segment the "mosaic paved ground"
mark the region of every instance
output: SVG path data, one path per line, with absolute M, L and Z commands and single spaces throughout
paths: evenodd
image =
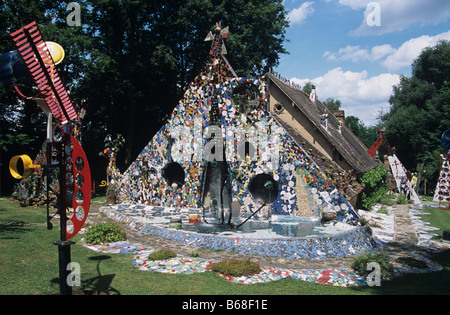
M 189 246 L 168 241 L 127 228 L 128 241 L 102 245 L 92 245 L 81 242 L 83 246 L 95 251 L 118 254 L 125 253 L 134 253 L 132 260 L 133 264 L 140 270 L 145 272 L 182 273 L 211 272 L 210 267 L 214 262 L 229 259 L 251 259 L 261 264 L 262 272 L 256 275 L 245 277 L 232 277 L 221 275 L 225 280 L 240 284 L 251 284 L 275 281 L 289 277 L 297 280 L 314 282 L 319 284 L 339 286 L 367 286 L 366 278 L 358 274 L 350 268 L 352 257 L 345 257 L 337 259 L 325 259 L 311 260 L 299 259 L 293 260 L 241 255 L 225 252 L 214 252 L 202 249 L 196 249 Z M 421 210 L 404 206 L 398 206 L 395 210 L 391 208 L 388 214 L 382 215 L 362 212 L 361 214 L 375 225 L 374 235 L 388 243 L 384 251 L 389 257 L 409 256 L 426 262 L 427 268 L 414 268 L 395 263 L 393 263 L 396 275 L 407 273 L 425 273 L 438 271 L 443 268 L 428 258 L 426 253 L 449 249 L 449 244 L 433 242 L 427 234 L 434 230 L 418 219 Z M 169 260 L 147 261 L 148 254 L 155 250 L 155 249 L 170 248 L 177 252 L 177 257 Z M 106 219 L 98 214 L 98 209 L 93 209 L 90 220 L 95 223 Z M 195 250 L 200 257 L 192 257 L 188 255 Z M 418 234 L 421 238 L 421 242 L 418 242 Z M 423 241 L 428 238 L 428 242 Z

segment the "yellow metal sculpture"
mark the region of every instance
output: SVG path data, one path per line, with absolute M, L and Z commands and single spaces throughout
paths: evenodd
M 9 163 L 9 169 L 12 176 L 16 179 L 20 179 L 29 177 L 33 172 L 35 168 L 39 168 L 42 166 L 38 165 L 34 165 L 30 157 L 24 154 L 22 155 L 17 155 L 12 158 L 11 159 Z M 19 165 L 19 160 L 21 160 L 23 165 L 23 172 L 20 172 L 18 165 Z

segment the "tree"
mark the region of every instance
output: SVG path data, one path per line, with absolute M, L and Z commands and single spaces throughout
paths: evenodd
M 303 86 L 302 91 L 308 94 L 310 94 L 312 90 L 313 83 L 310 81 L 306 83 L 305 82 L 304 88 Z
M 123 134 L 126 139 L 125 161 L 117 161 L 120 166 L 128 165 L 163 124 L 165 119 L 169 115 L 191 81 L 200 71 L 209 56 L 210 43 L 203 41 L 207 33 L 220 20 L 223 26 L 230 26 L 230 34 L 225 44 L 229 53 L 227 57 L 238 75 L 243 76 L 262 74 L 278 64 L 279 55 L 286 52 L 283 46 L 285 30 L 288 24 L 284 7 L 281 1 L 205 0 L 150 2 L 141 0 L 127 1 L 100 0 L 91 2 L 88 12 L 89 26 L 86 31 L 93 39 L 93 49 L 90 53 L 91 62 L 85 70 L 84 78 L 80 81 L 79 95 L 87 100 L 88 110 L 86 119 L 89 123 L 87 132 L 96 144 L 106 132 Z
M 427 47 L 413 63 L 412 77 L 402 77 L 399 84 L 394 87 L 394 93 L 390 99 L 391 109 L 380 118 L 386 129 L 386 137 L 391 144 L 395 146 L 397 155 L 407 169 L 415 170 L 418 163 L 424 163 L 427 180 L 436 180 L 438 176 L 439 164 L 439 153 L 445 151 L 441 143 L 440 138 L 443 132 L 450 127 L 450 120 L 449 116 L 450 104 L 450 43 L 446 41 L 441 41 L 433 47 Z
M 340 109 L 341 105 L 341 101 L 339 100 L 335 100 L 332 98 L 327 98 L 327 100 L 322 102 L 331 112 L 332 113 Z
M 3 0 L 0 4 L 0 54 L 14 49 L 8 34 L 33 21 L 37 22 L 46 40 L 58 42 L 64 47 L 66 54 L 65 60 L 57 68 L 73 99 L 84 100 L 87 111 L 83 127 L 83 146 L 90 162 L 93 178 L 104 175 L 105 161 L 97 156 L 103 145 L 103 140 L 107 134 L 122 134 L 126 140 L 125 154 L 118 157 L 118 167 L 123 170 L 136 156 L 163 124 L 192 80 L 200 71 L 209 57 L 210 43 L 203 41 L 208 32 L 218 22 L 230 27 L 230 34 L 225 44 L 229 53 L 227 57 L 239 76 L 260 75 L 277 66 L 281 54 L 287 53 L 284 47 L 285 34 L 288 23 L 282 0 L 194 0 L 186 1 L 172 0 L 166 1 L 122 0 L 77 0 L 81 7 L 82 27 L 71 27 L 66 24 L 67 2 L 63 1 Z M 34 102 L 21 100 L 11 86 L 0 86 L 0 143 L 3 148 L 13 149 L 13 144 L 23 140 L 23 134 L 34 140 L 23 148 L 32 156 L 36 155 L 45 137 L 45 116 Z M 21 81 L 17 83 L 26 95 L 33 95 L 32 82 Z M 9 155 L 2 154 L 1 164 L 7 163 Z M 2 173 L 2 179 L 10 177 Z
M 34 101 L 22 99 L 15 91 L 13 84 L 0 84 L 0 155 L 1 177 L 2 181 L 0 194 L 11 193 L 14 181 L 10 175 L 6 166 L 12 156 L 19 154 L 27 154 L 34 157 L 38 153 L 45 138 L 45 132 L 46 120 L 45 115 Z M 41 31 L 46 32 L 45 25 L 51 24 L 52 16 L 43 13 L 53 11 L 59 4 L 55 1 L 39 1 L 25 0 L 19 1 L 5 0 L 0 3 L 0 54 L 6 53 L 15 49 L 15 48 L 9 36 L 10 33 L 20 28 L 33 21 L 37 21 L 41 26 Z M 24 78 L 15 83 L 25 95 L 34 95 L 37 91 L 32 88 L 33 84 L 31 78 Z M 55 41 L 59 41 L 55 38 L 51 39 Z
M 358 117 L 349 115 L 351 116 L 347 116 L 345 120 L 346 124 L 360 141 L 369 149 L 374 143 L 379 136 L 378 130 L 382 128 L 382 126 L 378 124 L 374 126 L 366 126 Z M 387 151 L 382 148 L 379 148 L 384 152 Z
M 260 75 L 267 73 L 269 69 L 278 65 L 280 54 L 288 53 L 283 45 L 285 40 L 285 33 L 288 25 L 287 14 L 282 1 L 278 0 L 232 0 L 223 0 L 221 1 L 212 1 L 217 8 L 213 14 L 215 21 L 223 20 L 224 25 L 230 25 L 230 34 L 229 39 L 226 44 L 230 53 L 229 59 L 237 74 L 241 76 Z

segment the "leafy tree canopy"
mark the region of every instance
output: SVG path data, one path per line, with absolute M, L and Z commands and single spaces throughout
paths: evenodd
M 439 154 L 445 152 L 440 139 L 443 132 L 450 128 L 450 43 L 446 41 L 441 41 L 433 47 L 426 48 L 412 64 L 413 69 L 411 77 L 402 77 L 399 84 L 394 87 L 394 93 L 390 99 L 391 109 L 380 118 L 386 129 L 386 137 L 391 144 L 395 146 L 398 157 L 408 170 L 416 170 L 417 164 L 424 163 L 425 176 L 429 179 L 436 180 L 438 176 L 439 164 Z
M 93 168 L 93 178 L 103 178 L 107 161 L 96 155 L 103 149 L 103 139 L 108 134 L 122 134 L 126 140 L 125 154 L 118 157 L 118 166 L 123 170 L 135 157 L 162 125 L 184 92 L 186 87 L 199 72 L 209 57 L 210 42 L 203 42 L 207 34 L 220 20 L 222 25 L 230 27 L 230 32 L 225 44 L 229 53 L 227 57 L 239 76 L 260 75 L 277 66 L 281 54 L 288 53 L 284 47 L 285 33 L 288 23 L 282 0 L 192 0 L 186 1 L 172 0 L 166 1 L 122 0 L 80 0 L 82 27 L 71 27 L 66 24 L 66 17 L 70 12 L 66 10 L 67 1 L 2 0 L 0 4 L 0 54 L 14 49 L 8 34 L 33 21 L 37 22 L 46 40 L 58 42 L 66 50 L 66 59 L 57 67 L 73 98 L 84 101 L 87 111 L 83 124 L 83 144 L 91 164 L 100 166 Z M 0 146 L 11 149 L 18 144 L 17 151 L 25 152 L 32 156 L 36 155 L 45 137 L 45 116 L 34 102 L 20 99 L 11 85 L 0 87 Z M 32 83 L 25 79 L 16 83 L 26 95 L 33 95 Z M 2 164 L 6 164 L 11 154 L 2 154 Z M 23 135 L 28 135 L 34 142 L 23 141 Z M 9 176 L 2 173 L 2 179 Z
M 341 102 L 340 100 L 336 100 L 332 98 L 327 98 L 326 101 L 321 102 L 333 113 L 335 111 L 339 110 L 341 107 Z

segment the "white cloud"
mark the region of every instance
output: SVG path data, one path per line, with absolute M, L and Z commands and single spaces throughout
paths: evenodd
M 366 8 L 368 3 L 372 2 L 368 0 L 339 0 L 338 2 L 343 5 L 345 5 L 350 7 L 353 9 L 357 9 Z
M 413 38 L 405 42 L 399 48 L 393 48 L 391 45 L 387 44 L 375 46 L 370 49 L 362 48 L 359 46 L 347 46 L 338 50 L 338 52 L 334 52 L 326 51 L 322 56 L 328 60 L 338 60 L 342 61 L 351 60 L 352 62 L 369 61 L 374 62 L 379 61 L 381 65 L 391 71 L 399 70 L 404 67 L 410 67 L 413 62 L 420 54 L 424 48 L 436 45 L 439 40 L 450 40 L 450 31 L 432 36 L 425 35 L 415 38 Z
M 442 33 L 435 36 L 431 36 L 425 35 L 415 38 L 409 40 L 405 42 L 397 49 L 384 60 L 381 64 L 390 70 L 396 70 L 406 66 L 410 66 L 414 60 L 418 57 L 424 48 L 436 45 L 438 41 L 443 40 L 450 40 L 450 31 Z
M 372 60 L 378 60 L 388 55 L 392 54 L 395 50 L 392 46 L 388 44 L 385 44 L 383 45 L 374 46 L 371 50 L 372 58 Z
M 314 13 L 314 9 L 312 6 L 314 2 L 306 1 L 308 2 L 301 3 L 303 4 L 299 7 L 294 9 L 290 12 L 289 13 L 287 17 L 291 24 L 298 23 L 302 23 L 306 18 Z
M 362 60 L 375 61 L 380 59 L 387 55 L 392 54 L 395 50 L 390 45 L 386 44 L 386 45 L 375 46 L 370 50 L 360 48 L 360 46 L 351 46 L 349 45 L 344 48 L 340 48 L 337 53 L 332 53 L 327 51 L 322 55 L 329 60 L 352 60 L 353 62 L 357 62 Z
M 365 10 L 362 19 L 361 25 L 355 30 L 350 33 L 357 36 L 366 35 L 379 35 L 404 30 L 414 24 L 426 25 L 429 24 L 436 25 L 448 21 L 450 17 L 450 2 L 446 0 L 382 0 L 373 1 L 369 0 L 339 0 L 338 2 L 342 5 L 348 6 L 354 10 Z M 367 5 L 371 2 L 375 2 L 379 4 L 381 21 L 381 26 L 369 26 L 367 22 L 367 17 L 371 10 L 367 10 Z
M 389 106 L 389 98 L 393 92 L 393 86 L 399 83 L 399 75 L 388 73 L 381 74 L 370 78 L 367 71 L 356 72 L 348 71 L 343 71 L 342 68 L 336 68 L 329 71 L 322 76 L 311 79 L 305 79 L 293 78 L 290 80 L 303 86 L 307 82 L 312 81 L 316 86 L 316 90 L 318 98 L 323 101 L 329 98 L 339 99 L 342 103 L 342 107 L 346 112 L 346 116 L 352 115 L 358 117 L 367 125 L 374 125 L 377 121 L 377 116 L 381 110 L 386 110 Z

